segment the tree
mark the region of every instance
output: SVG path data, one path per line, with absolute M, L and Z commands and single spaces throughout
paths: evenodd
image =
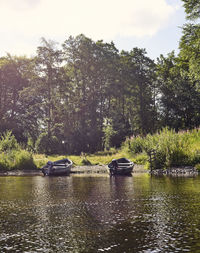
M 25 133 L 23 117 L 22 110 L 23 105 L 20 99 L 20 94 L 22 90 L 29 86 L 30 79 L 30 68 L 31 60 L 25 57 L 18 57 L 12 56 L 8 54 L 7 56 L 0 59 L 0 116 L 1 120 L 0 125 L 0 132 L 3 132 L 8 129 L 12 130 L 16 137 L 20 141 L 25 141 Z
M 107 118 L 105 118 L 104 121 L 103 125 L 103 129 L 104 137 L 103 135 L 104 148 L 105 150 L 109 150 L 111 147 L 111 140 L 115 133 L 115 132 L 112 125 L 112 120 Z
M 161 55 L 157 65 L 160 95 L 160 103 L 159 105 L 161 117 L 161 124 L 164 126 L 168 126 L 177 130 L 184 129 L 192 128 L 198 126 L 200 122 L 200 113 L 199 115 L 200 108 L 199 103 L 200 99 L 200 95 L 195 86 L 195 85 L 188 76 L 188 71 L 184 69 L 185 65 L 180 56 L 176 58 L 173 52 L 166 57 Z
M 67 74 L 70 80 L 70 95 L 67 91 L 66 94 L 68 98 L 68 103 L 65 122 L 65 130 L 67 143 L 72 137 L 75 145 L 73 148 L 78 154 L 82 151 L 87 152 L 93 152 L 102 148 L 102 139 L 103 133 L 102 131 L 103 121 L 109 106 L 109 96 L 108 94 L 110 89 L 111 83 L 115 80 L 113 72 L 115 59 L 118 55 L 113 43 L 110 44 L 99 41 L 95 42 L 83 35 L 80 35 L 74 38 L 70 37 L 63 45 L 63 49 L 65 56 Z M 69 124 L 72 126 L 73 131 L 69 132 Z M 70 115 L 71 117 L 69 122 L 69 111 L 71 111 Z
M 185 9 L 186 15 L 187 13 L 187 18 L 191 20 L 194 20 L 200 17 L 200 4 L 199 0 L 182 0 L 184 3 L 184 5 L 183 5 Z
M 126 117 L 128 117 L 131 125 L 132 130 L 132 134 L 145 134 L 153 130 L 155 126 L 156 117 L 155 96 L 155 63 L 151 59 L 146 56 L 146 51 L 143 49 L 135 48 L 128 52 L 122 51 L 121 56 L 123 63 L 123 71 L 124 85 L 126 88 L 126 107 L 127 113 Z
M 61 51 L 56 48 L 56 43 L 52 41 L 48 41 L 42 37 L 41 41 L 42 45 L 38 47 L 37 51 L 36 64 L 36 68 L 38 77 L 37 81 L 40 85 L 39 86 L 39 90 L 36 92 L 40 92 L 42 97 L 42 102 L 41 107 L 42 105 L 44 115 L 42 123 L 47 132 L 49 137 L 53 134 L 53 130 L 55 122 L 57 103 L 59 104 L 61 102 L 59 96 L 57 92 L 59 84 L 59 69 L 62 62 Z
M 188 68 L 188 76 L 195 84 L 198 89 L 200 89 L 199 80 L 200 82 L 200 67 L 199 69 L 200 61 L 199 53 L 200 49 L 200 24 L 196 22 L 194 23 L 186 23 L 183 27 L 183 36 L 181 37 L 180 44 L 180 55 L 182 59 L 182 62 L 184 59 L 184 68 Z M 200 16 L 200 2 L 196 0 L 182 0 L 184 3 L 185 11 L 187 15 L 187 19 L 191 21 L 197 21 Z

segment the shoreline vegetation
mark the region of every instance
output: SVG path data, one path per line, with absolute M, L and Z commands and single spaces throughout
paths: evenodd
M 34 170 L 41 167 L 49 160 L 55 161 L 67 157 L 73 161 L 75 165 L 101 165 L 108 164 L 113 158 L 126 157 L 136 164 L 143 165 L 146 170 L 167 172 L 171 168 L 193 167 L 200 171 L 200 136 L 198 127 L 200 126 L 200 87 L 199 64 L 200 60 L 199 45 L 200 24 L 198 22 L 200 5 L 199 1 L 182 0 L 188 22 L 182 28 L 182 35 L 179 42 L 179 52 L 177 56 L 173 50 L 165 56 L 161 54 L 155 61 L 147 56 L 146 49 L 135 47 L 128 51 L 124 50 L 118 50 L 114 42 L 105 42 L 101 39 L 96 41 L 82 34 L 75 36 L 68 36 L 60 46 L 54 41 L 41 38 L 41 42 L 37 49 L 35 56 L 14 56 L 10 54 L 0 57 L 0 135 L 0 171 L 6 170 L 11 171 L 16 169 L 23 170 Z
M 185 131 L 176 132 L 167 128 L 165 128 L 154 134 L 149 134 L 144 137 L 139 136 L 127 138 L 119 150 L 112 148 L 108 151 L 103 151 L 92 154 L 71 155 L 66 156 L 73 161 L 74 165 L 71 173 L 106 173 L 106 166 L 112 159 L 116 159 L 122 157 L 126 157 L 132 160 L 135 164 L 134 172 L 151 172 L 156 175 L 165 174 L 196 174 L 200 169 L 200 130 L 196 129 Z M 40 168 L 45 165 L 48 160 L 54 161 L 67 157 L 62 155 L 52 155 L 36 154 L 22 148 L 10 131 L 8 131 L 1 136 L 0 141 L 0 175 L 31 175 L 40 174 Z M 156 153 L 150 164 L 149 155 L 152 150 Z

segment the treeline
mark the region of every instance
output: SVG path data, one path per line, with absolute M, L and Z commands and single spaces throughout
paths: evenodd
M 161 56 L 155 62 L 147 56 L 145 49 L 134 48 L 130 51 L 118 51 L 113 42 L 105 43 L 101 40 L 95 42 L 82 34 L 76 37 L 69 37 L 61 46 L 52 41 L 48 41 L 43 38 L 35 56 L 30 58 L 24 56 L 20 57 L 8 55 L 0 58 L 0 134 L 10 129 L 20 143 L 30 150 L 45 153 L 59 153 L 78 154 L 82 152 L 92 153 L 111 146 L 119 147 L 127 136 L 145 135 L 167 126 L 176 130 L 193 128 L 200 126 L 200 58 L 199 53 L 200 25 L 190 23 L 183 26 L 183 35 L 180 41 L 180 52 L 177 57 L 172 51 L 167 57 Z M 200 3 L 193 1 L 193 5 L 186 6 L 189 1 L 185 1 L 186 13 L 191 13 Z

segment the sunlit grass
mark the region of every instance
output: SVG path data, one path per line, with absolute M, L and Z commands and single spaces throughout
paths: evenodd
M 155 150 L 156 154 L 153 164 L 152 164 L 154 168 L 167 168 L 175 166 L 194 166 L 200 163 L 200 133 L 199 129 L 195 129 L 188 131 L 183 131 L 175 132 L 175 130 L 165 128 L 152 135 L 148 134 L 145 138 L 140 136 L 128 138 L 121 148 L 132 156 L 136 162 L 139 161 L 139 163 L 148 164 L 148 153 L 153 150 Z
M 37 167 L 40 168 L 45 165 L 48 161 L 53 161 L 60 160 L 66 158 L 67 158 L 73 161 L 73 164 L 79 166 L 84 165 L 83 162 L 83 160 L 87 160 L 89 161 L 91 165 L 105 165 L 109 163 L 113 159 L 117 159 L 122 157 L 126 155 L 124 153 L 119 151 L 114 154 L 109 155 L 89 154 L 83 154 L 79 156 L 77 155 L 65 155 L 67 156 L 53 155 L 47 156 L 43 154 L 35 154 L 33 155 L 34 161 Z
M 67 156 L 61 155 L 49 155 L 49 156 L 42 154 L 35 154 L 33 155 L 34 161 L 37 167 L 40 168 L 45 165 L 48 161 L 53 161 L 60 160 L 66 158 L 67 158 L 73 161 L 73 165 L 75 166 L 90 165 L 106 165 L 112 161 L 114 159 L 118 159 L 124 157 L 125 157 L 131 160 L 137 164 L 145 164 L 145 161 L 146 163 L 148 157 L 145 153 L 141 154 L 133 155 L 132 153 L 125 149 L 112 149 L 109 151 L 104 151 L 98 152 L 95 154 L 87 154 L 83 153 L 80 155 L 65 155 Z

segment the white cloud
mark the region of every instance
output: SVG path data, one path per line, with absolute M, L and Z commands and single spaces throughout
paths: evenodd
M 14 34 L 17 35 L 18 39 L 26 37 L 33 37 L 38 40 L 42 36 L 54 39 L 57 37 L 63 37 L 65 40 L 70 34 L 75 36 L 81 33 L 95 40 L 99 39 L 110 40 L 117 36 L 124 36 L 129 37 L 134 36 L 138 37 L 155 35 L 158 31 L 167 25 L 171 17 L 175 12 L 178 7 L 169 4 L 164 0 L 79 0 L 0 0 L 0 30 L 1 40 Z M 2 34 L 4 35 L 2 39 Z

